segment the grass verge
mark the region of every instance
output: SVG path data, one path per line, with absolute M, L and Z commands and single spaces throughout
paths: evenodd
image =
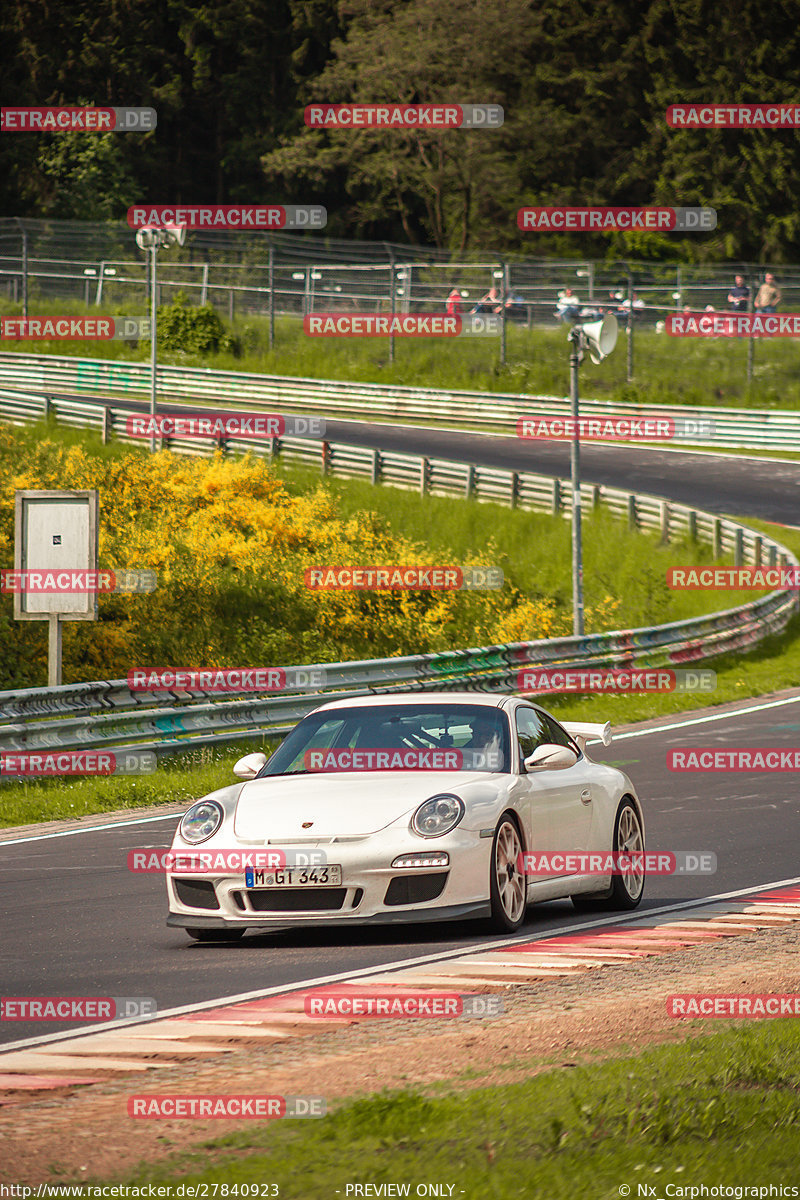
M 204 1142 L 198 1152 L 178 1154 L 165 1163 L 140 1165 L 129 1183 L 170 1185 L 168 1196 L 188 1195 L 177 1184 L 219 1184 L 216 1195 L 249 1195 L 241 1187 L 255 1183 L 276 1185 L 257 1194 L 300 1200 L 353 1196 L 353 1184 L 407 1184 L 409 1191 L 362 1191 L 360 1195 L 434 1195 L 501 1200 L 540 1196 L 571 1200 L 576 1196 L 682 1196 L 681 1187 L 792 1184 L 800 1145 L 800 1112 L 796 1100 L 800 1083 L 800 1034 L 796 1022 L 776 1020 L 715 1031 L 692 1039 L 690 1054 L 685 1043 L 658 1047 L 636 1056 L 550 1068 L 521 1083 L 455 1092 L 452 1084 L 428 1091 L 386 1091 L 343 1104 L 318 1121 L 243 1122 L 239 1131 Z M 308 1093 L 324 1093 L 324 1075 L 309 1080 Z M 435 1182 L 443 1191 L 416 1191 Z
M 568 350 L 565 327 L 526 327 L 508 323 L 506 365 L 500 363 L 499 338 L 396 338 L 394 364 L 389 362 L 388 338 L 313 338 L 305 335 L 299 318 L 280 317 L 275 320 L 275 348 L 268 349 L 268 318 L 264 314 L 236 318 L 229 328 L 241 344 L 241 353 L 204 355 L 159 350 L 160 363 L 277 375 L 447 389 L 565 395 L 568 387 Z M 748 385 L 746 370 L 748 339 L 678 339 L 655 333 L 652 327 L 634 328 L 634 381 L 627 382 L 627 333 L 621 329 L 617 349 L 601 365 L 588 369 L 582 386 L 586 397 L 658 405 L 680 404 L 795 409 L 800 403 L 800 381 L 796 369 L 796 350 L 793 339 L 757 339 L 754 344 L 754 374 Z M 149 342 L 21 342 L 12 348 L 22 353 L 44 353 L 145 362 L 149 359 Z M 29 315 L 130 315 L 144 303 L 95 307 L 74 302 L 43 302 L 33 298 Z M 19 314 L 22 306 L 0 300 L 0 314 Z

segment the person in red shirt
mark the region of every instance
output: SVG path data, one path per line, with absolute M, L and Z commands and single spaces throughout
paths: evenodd
M 462 309 L 460 291 L 454 287 L 451 291 L 447 299 L 446 306 L 446 313 L 450 316 L 460 316 Z

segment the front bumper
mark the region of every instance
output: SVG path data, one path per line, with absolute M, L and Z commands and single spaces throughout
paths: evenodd
M 388 831 L 353 842 L 278 847 L 288 854 L 316 849 L 324 851 L 328 861 L 342 866 L 342 882 L 339 888 L 247 888 L 245 874 L 166 874 L 170 926 L 219 929 L 248 928 L 274 929 L 310 925 L 396 923 L 481 917 L 489 914 L 489 861 L 491 844 L 477 832 L 457 828 L 434 844 L 388 835 Z M 429 849 L 449 854 L 448 867 L 391 868 L 391 863 L 400 855 Z
M 423 909 L 418 908 L 400 909 L 378 913 L 368 916 L 350 916 L 346 918 L 348 924 L 367 925 L 401 924 L 476 919 L 490 916 L 490 903 L 486 901 L 472 904 L 441 906 Z M 295 928 L 299 922 L 273 919 L 253 921 L 229 920 L 206 913 L 189 916 L 170 912 L 166 924 L 171 927 L 226 930 L 248 928 L 271 932 Z M 342 922 L 342 918 L 338 913 L 331 917 L 316 916 L 302 919 L 303 927 L 318 927 Z

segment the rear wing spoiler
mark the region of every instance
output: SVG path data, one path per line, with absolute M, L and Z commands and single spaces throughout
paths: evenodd
M 576 722 L 562 722 L 564 728 L 578 743 L 584 752 L 587 740 L 600 740 L 606 747 L 612 742 L 612 735 L 610 721 L 604 724 Z

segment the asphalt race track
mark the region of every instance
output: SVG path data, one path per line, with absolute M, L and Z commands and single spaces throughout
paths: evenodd
M 148 996 L 161 1010 L 403 961 L 483 944 L 489 936 L 483 923 L 313 930 L 246 937 L 242 943 L 218 946 L 193 944 L 181 930 L 167 928 L 163 877 L 130 873 L 126 868 L 127 849 L 169 845 L 177 816 L 142 821 L 132 814 L 129 823 L 64 835 L 37 835 L 0 843 L 0 974 L 3 996 Z M 640 912 L 796 878 L 799 874 L 796 847 L 800 842 L 800 802 L 794 773 L 675 773 L 666 769 L 666 751 L 680 747 L 800 747 L 800 692 L 776 699 L 743 701 L 737 706 L 669 717 L 618 735 L 610 747 L 594 746 L 590 753 L 629 772 L 645 805 L 648 850 L 712 851 L 718 859 L 715 875 L 650 878 Z M 718 511 L 796 524 L 800 513 L 800 465 L 669 452 L 587 446 L 582 449 L 585 480 L 642 490 Z M 568 444 L 525 445 L 514 438 L 330 421 L 329 438 L 562 476 L 568 472 Z M 567 902 L 545 904 L 529 911 L 523 938 L 585 922 Z M 51 1035 L 78 1023 L 0 1022 L 0 1043 Z

